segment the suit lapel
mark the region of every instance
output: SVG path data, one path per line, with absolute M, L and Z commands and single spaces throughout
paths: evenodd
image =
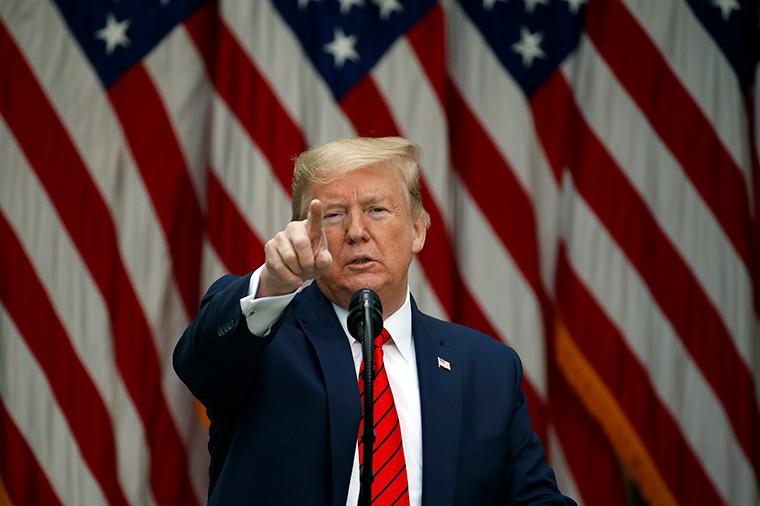
M 316 352 L 324 380 L 327 397 L 330 432 L 333 498 L 335 504 L 345 504 L 346 500 L 357 440 L 359 420 L 361 416 L 361 405 L 353 359 L 349 343 L 329 301 L 323 296 L 317 287 L 315 282 L 302 292 L 295 314 Z
M 462 375 L 460 355 L 458 351 L 445 347 L 443 336 L 436 335 L 430 330 L 427 319 L 417 308 L 416 304 L 412 301 L 412 324 L 419 380 L 422 419 L 423 449 L 423 482 L 422 505 L 440 505 L 452 502 L 455 494 L 461 433 L 462 407 Z

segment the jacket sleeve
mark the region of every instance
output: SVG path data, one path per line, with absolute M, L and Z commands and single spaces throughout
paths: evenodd
M 513 414 L 510 430 L 510 462 L 507 480 L 509 484 L 508 496 L 508 504 L 572 506 L 576 505 L 575 501 L 560 494 L 553 471 L 546 461 L 546 454 L 539 437 L 533 430 L 526 397 L 522 389 L 523 372 L 521 362 L 517 354 L 513 352 L 515 379 Z
M 254 336 L 248 329 L 240 307 L 240 299 L 247 295 L 250 274 L 243 277 L 227 275 L 213 283 L 202 299 L 198 314 L 182 335 L 174 350 L 173 357 L 174 369 L 180 378 L 209 411 L 210 416 L 233 411 L 241 404 L 255 379 L 256 364 L 258 353 L 269 341 L 269 337 Z

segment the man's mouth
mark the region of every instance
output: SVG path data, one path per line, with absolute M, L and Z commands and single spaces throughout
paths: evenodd
M 353 265 L 366 263 L 371 261 L 372 260 L 366 257 L 359 257 L 361 258 L 357 258 L 350 261 L 349 264 L 355 264 Z

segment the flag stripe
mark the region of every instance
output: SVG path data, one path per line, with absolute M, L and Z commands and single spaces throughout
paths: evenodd
M 549 306 L 542 284 L 537 263 L 538 255 L 535 237 L 536 226 L 532 204 L 514 176 L 514 172 L 500 156 L 488 135 L 452 82 L 443 73 L 436 59 L 428 57 L 428 43 L 436 23 L 441 24 L 440 8 L 433 8 L 429 14 L 409 32 L 408 37 L 430 82 L 443 78 L 443 82 L 433 86 L 440 104 L 444 104 L 450 131 L 452 166 L 468 189 L 474 201 L 478 203 L 491 226 L 510 253 L 541 303 L 542 309 L 546 312 Z
M 45 91 L 87 167 L 91 169 L 89 173 L 110 209 L 125 266 L 153 331 L 151 338 L 161 357 L 160 363 L 169 367 L 174 340 L 165 336 L 178 336 L 187 323 L 187 315 L 182 306 L 182 300 L 172 279 L 169 251 L 149 198 L 123 138 L 123 132 L 90 62 L 85 61 L 79 47 L 55 6 L 45 0 L 0 5 L 4 18 L 10 20 L 8 26 Z M 206 452 L 203 443 L 197 442 L 199 423 L 186 415 L 194 413 L 192 397 L 168 367 L 162 372 L 160 385 L 184 439 L 195 442 L 190 446 L 194 464 L 199 452 Z M 39 26 L 45 26 L 49 44 L 40 44 Z M 204 487 L 204 475 L 192 480 L 201 491 Z M 118 424 L 129 424 L 128 419 Z M 117 431 L 124 435 L 130 431 Z
M 225 264 L 225 268 L 230 272 L 242 275 L 248 272 L 252 266 L 263 264 L 264 260 L 262 243 L 252 232 L 245 222 L 244 218 L 213 172 L 211 172 L 207 181 L 208 189 L 208 219 L 220 226 L 209 228 L 209 239 Z
M 214 103 L 214 114 L 216 119 L 212 134 L 214 142 L 210 154 L 212 171 L 231 200 L 231 204 L 240 210 L 247 226 L 262 243 L 285 227 L 291 218 L 291 209 L 288 191 L 282 187 L 272 173 L 271 166 L 224 103 L 217 99 Z M 265 195 L 261 194 L 261 188 L 267 189 Z M 251 167 L 247 170 L 240 170 L 240 167 Z
M 633 353 L 646 370 L 652 388 L 656 390 L 658 399 L 642 399 L 636 383 L 621 385 L 619 369 L 607 376 L 616 380 L 609 388 L 617 392 L 616 388 L 626 391 L 635 402 L 630 409 L 662 403 L 677 423 L 682 436 L 694 451 L 724 497 L 741 494 L 754 498 L 758 495 L 752 467 L 741 449 L 719 400 L 693 361 L 661 309 L 648 295 L 648 289 L 636 271 L 582 199 L 573 197 L 572 180 L 566 182 L 569 196 L 563 214 L 573 235 L 567 241 L 567 250 L 574 269 L 592 293 L 607 293 L 610 285 L 625 287 L 611 295 L 595 298 L 597 306 L 616 325 L 615 336 L 619 332 L 626 336 L 625 346 L 607 345 L 593 337 L 607 333 L 591 325 L 595 320 L 572 316 L 589 323 L 583 330 L 580 341 L 599 348 L 599 356 L 610 357 L 609 353 L 617 353 L 618 360 L 610 361 L 608 357 L 596 368 L 614 368 L 623 362 L 627 353 Z M 629 421 L 655 441 L 659 436 L 655 424 L 648 418 L 631 416 Z M 680 466 L 668 466 L 668 460 L 654 460 L 673 476 L 680 476 Z M 590 254 L 591 251 L 603 253 L 605 260 L 602 269 Z M 588 391 L 579 387 L 578 394 L 588 402 Z M 728 504 L 744 504 L 741 500 L 729 500 Z M 694 412 L 700 412 L 699 423 L 695 423 Z M 578 333 L 579 328 L 571 328 L 573 336 Z M 575 380 L 574 375 L 567 375 L 572 384 Z M 640 321 L 648 321 L 647 326 L 641 327 Z M 653 454 L 659 450 L 649 448 Z
M 304 48 L 271 2 L 244 3 L 223 1 L 220 6 L 221 17 L 243 49 L 248 59 L 256 64 L 262 76 L 276 93 L 284 109 L 295 121 L 310 146 L 341 137 L 356 135 L 340 108 L 334 103 L 332 93 L 323 79 L 312 65 L 308 63 Z M 258 20 L 256 31 L 250 29 L 250 20 Z
M 116 474 L 116 453 L 114 437 L 109 413 L 87 373 L 81 365 L 68 337 L 15 234 L 4 216 L 0 215 L 0 241 L 3 245 L 0 266 L 5 283 L 0 286 L 0 299 L 13 319 L 35 357 L 45 371 L 54 394 L 75 437 L 87 464 L 102 487 L 105 494 L 111 504 L 129 504 Z M 35 313 L 47 315 L 44 320 L 29 314 L 29 308 L 34 308 Z M 35 340 L 29 336 L 41 336 Z
M 151 480 L 158 501 L 176 497 L 175 490 L 183 490 L 180 496 L 188 503 L 195 503 L 188 475 L 174 473 L 168 462 L 185 453 L 168 410 L 163 393 L 148 386 L 160 384 L 159 375 L 160 368 L 149 329 L 116 246 L 116 235 L 113 224 L 108 218 L 110 213 L 101 198 L 76 150 L 3 25 L 0 29 L 0 51 L 7 66 L 11 68 L 14 76 L 11 91 L 0 99 L 0 110 L 41 181 L 89 268 L 106 301 L 109 293 L 120 293 L 120 303 L 117 309 L 111 302 L 109 306 L 118 366 L 146 427 L 153 461 Z M 38 105 L 33 124 L 22 106 L 26 103 Z M 43 152 L 35 149 L 38 137 L 45 138 L 50 149 Z M 65 174 L 54 169 L 62 163 L 70 169 Z M 80 209 L 86 209 L 88 221 L 83 224 Z M 71 190 L 65 193 L 55 191 L 63 186 Z
M 636 429 L 653 425 L 656 429 L 639 433 L 662 473 L 665 480 L 681 500 L 689 504 L 704 502 L 708 504 L 719 504 L 721 499 L 696 458 L 666 410 L 661 404 L 650 386 L 647 373 L 630 354 L 617 331 L 608 319 L 603 316 L 591 297 L 571 270 L 565 258 L 560 254 L 558 295 L 562 312 L 573 340 L 620 405 L 626 417 Z M 609 363 L 609 356 L 624 357 L 624 362 Z M 588 330 L 593 328 L 593 336 Z
M 718 395 L 727 412 L 742 447 L 752 461 L 756 462 L 755 437 L 751 428 L 760 424 L 752 378 L 736 351 L 724 326 L 698 284 L 653 219 L 649 211 L 629 184 L 620 174 L 620 170 L 586 125 L 573 102 L 566 82 L 558 78 L 548 84 L 532 100 L 539 133 L 545 140 L 545 145 L 550 146 L 556 123 L 567 125 L 575 138 L 569 142 L 577 150 L 562 154 L 554 147 L 546 148 L 554 165 L 568 167 L 572 174 L 579 190 L 642 275 L 656 300 L 671 321 L 690 353 Z M 626 216 L 620 213 L 621 208 L 636 216 L 637 229 L 633 230 L 626 224 Z M 658 254 L 655 258 L 643 254 L 640 244 L 650 245 Z M 556 122 L 556 110 L 568 111 L 566 121 Z M 681 300 L 688 300 L 692 311 L 686 312 Z M 716 358 L 714 350 L 721 350 L 720 356 Z M 722 373 L 729 370 L 734 372 L 731 376 Z
M 274 173 L 283 188 L 289 190 L 292 177 L 292 158 L 304 150 L 306 143 L 300 131 L 282 107 L 269 86 L 219 17 L 216 2 L 209 2 L 186 22 L 186 26 L 202 57 L 208 73 L 212 76 L 217 93 L 225 101 L 270 163 Z
M 749 365 L 752 361 L 752 341 L 753 329 L 752 288 L 749 274 L 723 230 L 670 153 L 651 128 L 648 122 L 618 84 L 591 44 L 584 38 L 579 45 L 578 52 L 563 69 L 566 77 L 577 75 L 593 75 L 595 88 L 610 99 L 611 104 L 603 106 L 583 93 L 575 92 L 575 98 L 587 121 L 650 209 L 665 233 L 693 272 L 705 292 L 718 311 L 744 361 Z M 625 121 L 628 126 L 627 132 L 611 132 L 604 127 L 610 114 Z M 658 174 L 656 183 L 647 172 L 653 158 L 657 160 Z M 639 139 L 640 147 L 636 149 L 629 148 L 631 136 Z M 575 79 L 576 88 L 591 86 L 591 82 Z M 730 301 L 724 296 L 728 289 L 736 295 Z M 686 213 L 691 219 L 686 223 L 679 217 Z M 721 270 L 715 268 L 716 259 L 720 260 Z
M 131 503 L 147 502 L 141 482 L 147 477 L 145 439 L 138 416 L 115 367 L 112 342 L 101 338 L 110 333 L 105 305 L 83 264 L 32 170 L 25 162 L 4 122 L 0 120 L 0 139 L 4 156 L 4 179 L 8 183 L 0 186 L 0 206 L 11 224 L 49 300 L 58 316 L 83 368 L 91 378 L 109 413 L 119 413 L 118 421 L 124 424 L 118 431 L 113 428 L 103 435 L 111 438 L 116 435 L 117 469 L 122 486 Z M 145 475 L 135 473 L 133 469 L 144 469 Z M 27 312 L 37 305 L 24 305 Z M 23 319 L 35 318 L 34 314 L 28 313 Z M 26 339 L 37 340 L 33 335 L 26 335 Z M 87 434 L 88 443 L 93 434 Z M 77 297 L 70 296 L 76 290 Z M 108 418 L 109 425 L 115 423 Z
M 8 431 L 0 437 L 14 439 L 7 446 L 18 460 L 10 460 L 11 470 L 5 476 L 11 490 L 21 495 L 28 495 L 32 502 L 19 502 L 19 504 L 35 504 L 37 490 L 28 489 L 39 486 L 44 495 L 55 496 L 64 504 L 106 504 L 107 500 L 90 469 L 84 461 L 78 445 L 57 403 L 48 381 L 5 309 L 4 305 L 0 304 L 0 355 L 10 360 L 19 367 L 11 372 L 7 367 L 0 371 L 0 411 L 7 409 L 7 425 L 2 431 Z M 26 468 L 30 472 L 29 476 L 22 472 Z M 47 492 L 48 487 L 54 492 Z M 37 461 L 33 465 L 31 459 Z
M 539 263 L 544 286 L 552 286 L 557 233 L 556 218 L 556 204 L 559 200 L 558 185 L 562 175 L 553 172 L 540 149 L 537 137 L 530 127 L 533 123 L 531 113 L 522 90 L 493 54 L 492 50 L 474 24 L 460 9 L 457 3 L 452 3 L 447 9 L 449 45 L 456 48 L 450 55 L 449 65 L 452 88 L 457 88 L 477 119 L 489 133 L 488 137 L 513 172 L 514 176 L 533 202 L 534 216 L 537 226 L 536 237 L 540 245 Z
M 575 392 L 558 369 L 557 364 L 552 361 L 549 370 L 549 388 L 551 396 L 547 408 L 554 422 L 550 434 L 556 434 L 556 442 L 560 443 L 551 445 L 550 460 L 557 473 L 557 480 L 563 493 L 572 497 L 580 504 L 592 504 L 601 505 L 618 504 L 624 496 L 625 487 L 619 461 L 607 439 L 599 437 L 600 427 L 597 420 L 588 413 Z M 563 460 L 567 462 L 563 468 L 558 466 Z M 560 474 L 560 469 L 566 469 L 566 473 Z M 575 488 L 581 493 L 573 493 Z
M 214 91 L 198 53 L 191 49 L 193 44 L 185 28 L 183 24 L 171 31 L 161 43 L 143 61 L 153 83 L 167 112 L 172 130 L 180 147 L 191 178 L 201 211 L 205 210 L 205 186 L 209 146 L 207 142 L 199 142 L 199 139 L 208 139 L 212 124 L 211 120 L 212 116 L 211 105 L 214 98 Z
M 586 401 L 587 409 L 602 423 L 602 427 L 607 433 L 631 478 L 640 484 L 641 493 L 650 504 L 673 505 L 677 503 L 647 448 L 607 387 L 598 376 L 591 365 L 575 344 L 563 322 L 559 319 L 557 331 L 558 364 L 573 386 Z
M 0 462 L 0 471 L 7 494 L 14 505 L 22 505 L 42 504 L 52 506 L 63 505 L 51 486 L 47 477 L 10 416 L 1 396 L 0 395 L 0 441 L 6 455 Z
M 716 135 L 712 126 L 659 53 L 620 1 L 609 1 L 604 9 L 592 9 L 588 12 L 586 29 L 589 36 L 622 83 L 680 162 L 686 173 L 710 207 L 742 259 L 748 263 L 754 261 L 749 256 L 746 233 L 748 203 L 747 190 L 741 169 L 737 167 Z M 689 124 L 689 131 L 680 127 L 684 124 Z M 609 30 L 610 23 L 615 26 L 615 30 Z M 718 172 L 721 178 L 713 177 Z M 630 65 L 633 60 L 638 65 Z
M 194 186 L 163 103 L 143 65 L 136 65 L 109 88 L 108 94 L 147 190 L 166 238 L 166 242 L 171 256 L 171 268 L 188 316 L 194 313 L 199 293 L 199 277 L 203 219 Z M 139 106 L 128 100 L 133 93 L 141 97 Z
M 695 15 L 694 4 L 678 0 L 663 0 L 659 4 L 670 12 L 670 16 L 664 16 L 656 9 L 651 9 L 647 0 L 624 0 L 625 5 L 666 61 L 669 67 L 694 99 L 707 118 L 734 161 L 743 173 L 747 187 L 751 191 L 750 151 L 747 145 L 747 126 L 751 116 L 746 113 L 751 109 L 745 108 L 743 93 L 738 83 L 736 75 L 721 46 L 716 45 L 711 32 L 706 30 L 707 26 Z M 703 4 L 700 8 L 704 11 L 712 10 L 713 18 L 720 15 L 718 5 Z M 672 35 L 674 28 L 673 20 L 680 36 L 677 41 Z M 705 73 L 705 68 L 713 69 L 707 79 Z M 684 51 L 683 48 L 699 48 L 699 51 Z M 749 195 L 758 195 L 752 191 Z

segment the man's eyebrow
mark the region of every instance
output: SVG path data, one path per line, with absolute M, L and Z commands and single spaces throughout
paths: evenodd
M 373 193 L 369 194 L 362 195 L 359 199 L 359 203 L 364 204 L 382 202 L 388 202 L 392 199 L 383 194 L 377 193 Z

